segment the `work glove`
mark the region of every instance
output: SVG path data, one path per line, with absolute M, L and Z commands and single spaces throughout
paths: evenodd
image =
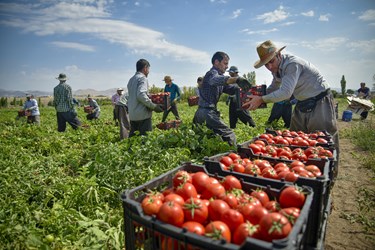
M 160 105 L 156 105 L 154 109 L 155 112 L 160 113 L 164 111 Z
M 243 92 L 247 92 L 252 86 L 248 80 L 242 77 L 238 77 L 236 81 L 237 85 L 241 88 Z

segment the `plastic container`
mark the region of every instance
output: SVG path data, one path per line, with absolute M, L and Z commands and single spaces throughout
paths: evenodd
M 188 104 L 189 106 L 193 106 L 198 105 L 199 100 L 199 96 L 192 96 L 188 97 Z
M 346 111 L 343 111 L 342 120 L 346 122 L 350 122 L 352 119 L 352 111 L 348 110 L 344 110 Z
M 161 92 L 163 93 L 150 94 L 149 96 L 152 102 L 156 104 L 161 105 L 162 109 L 165 110 L 169 109 L 171 104 L 170 95 L 170 93 L 168 92 Z
M 167 130 L 172 128 L 176 128 L 180 126 L 181 122 L 181 120 L 171 120 L 173 121 L 163 122 L 156 125 L 157 127 L 158 128 L 162 130 Z
M 148 190 L 161 190 L 172 186 L 172 179 L 175 173 L 179 170 L 185 170 L 189 172 L 204 172 L 215 178 L 221 179 L 223 176 L 208 173 L 204 166 L 187 163 L 183 163 L 182 165 L 138 187 L 131 190 L 127 190 L 121 195 L 124 212 L 125 244 L 125 249 L 129 250 L 138 249 L 168 249 L 162 244 L 169 238 L 177 243 L 171 245 L 169 249 L 209 249 L 222 250 L 226 249 L 231 250 L 254 249 L 264 250 L 273 249 L 303 249 L 307 235 L 307 224 L 313 197 L 313 191 L 307 187 L 303 187 L 306 197 L 305 203 L 296 222 L 293 227 L 292 230 L 286 238 L 269 242 L 251 238 L 248 237 L 242 245 L 235 245 L 222 240 L 214 240 L 210 238 L 192 233 L 180 228 L 162 222 L 153 217 L 148 216 L 143 213 L 140 203 Z M 278 198 L 282 189 L 291 185 L 288 183 L 283 183 L 275 187 L 268 185 L 267 186 L 253 183 L 242 182 L 242 187 L 245 192 L 250 192 L 258 188 L 265 190 L 271 197 Z
M 248 96 L 252 95 L 256 95 L 261 96 L 266 95 L 266 85 L 257 85 L 257 86 L 250 87 L 252 88 L 247 92 L 244 92 L 239 89 L 236 89 L 235 95 L 236 97 L 236 102 L 237 110 L 246 109 L 248 108 L 246 107 L 242 107 L 244 103 L 248 101 Z M 266 103 L 262 103 L 258 108 L 267 108 L 267 104 Z
M 314 192 L 310 216 L 309 214 L 306 244 L 312 246 L 316 246 L 318 243 L 322 228 L 322 224 L 324 220 L 324 213 L 329 199 L 331 183 L 329 176 L 331 168 L 329 161 L 319 160 L 309 160 L 304 164 L 313 164 L 319 167 L 323 175 L 314 179 L 312 178 L 299 177 L 295 183 L 299 186 L 309 186 Z M 284 180 L 272 179 L 235 172 L 221 169 L 219 162 L 222 157 L 230 153 L 224 153 L 209 157 L 204 157 L 204 163 L 209 173 L 217 173 L 221 176 L 230 174 L 247 182 L 265 186 L 271 185 L 272 187 L 281 188 L 288 182 Z M 286 160 L 282 160 L 270 157 L 258 157 L 250 154 L 253 152 L 249 149 L 245 150 L 240 149 L 237 153 L 243 158 L 249 158 L 250 160 L 257 159 L 265 159 L 269 161 L 271 165 L 280 162 L 290 163 L 293 161 Z

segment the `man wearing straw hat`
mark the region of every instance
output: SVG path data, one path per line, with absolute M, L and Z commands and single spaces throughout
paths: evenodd
M 339 145 L 337 125 L 336 123 L 335 104 L 333 96 L 330 91 L 329 85 L 316 67 L 309 62 L 296 56 L 288 54 L 281 54 L 281 52 L 286 46 L 278 48 L 272 41 L 268 40 L 257 46 L 257 52 L 260 58 L 255 62 L 254 67 L 257 68 L 264 66 L 272 73 L 273 79 L 269 89 L 276 89 L 273 92 L 263 96 L 250 96 L 250 101 L 243 105 L 249 105 L 249 110 L 255 110 L 263 103 L 273 103 L 288 99 L 293 95 L 298 101 L 293 113 L 290 126 L 290 130 L 307 132 L 322 131 L 328 131 L 333 137 L 336 146 L 338 158 Z M 337 173 L 337 165 L 336 167 L 336 175 Z
M 60 81 L 58 85 L 54 89 L 54 97 L 53 104 L 57 112 L 58 131 L 63 133 L 66 129 L 66 121 L 70 124 L 73 129 L 77 129 L 81 124 L 81 123 L 77 116 L 77 113 L 74 107 L 71 87 L 66 83 L 67 78 L 65 74 L 61 73 L 56 79 Z

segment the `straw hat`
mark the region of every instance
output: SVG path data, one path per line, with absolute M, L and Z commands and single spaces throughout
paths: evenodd
M 279 49 L 278 50 L 276 46 L 272 41 L 268 40 L 257 46 L 257 52 L 260 59 L 254 63 L 254 67 L 256 68 L 260 68 L 262 66 L 266 64 L 274 58 L 279 52 L 283 50 L 286 46 L 284 46 Z

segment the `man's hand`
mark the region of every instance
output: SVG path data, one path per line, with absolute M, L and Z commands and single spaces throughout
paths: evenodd
M 241 89 L 245 92 L 247 92 L 252 86 L 248 80 L 242 77 L 238 77 L 236 81 L 236 82 Z
M 247 98 L 251 100 L 247 102 L 242 105 L 242 107 L 250 110 L 254 110 L 258 108 L 263 102 L 263 100 L 261 96 L 252 95 L 248 96 L 249 97 Z
M 156 105 L 156 106 L 153 111 L 158 112 L 156 113 L 160 113 L 164 111 L 160 105 Z

